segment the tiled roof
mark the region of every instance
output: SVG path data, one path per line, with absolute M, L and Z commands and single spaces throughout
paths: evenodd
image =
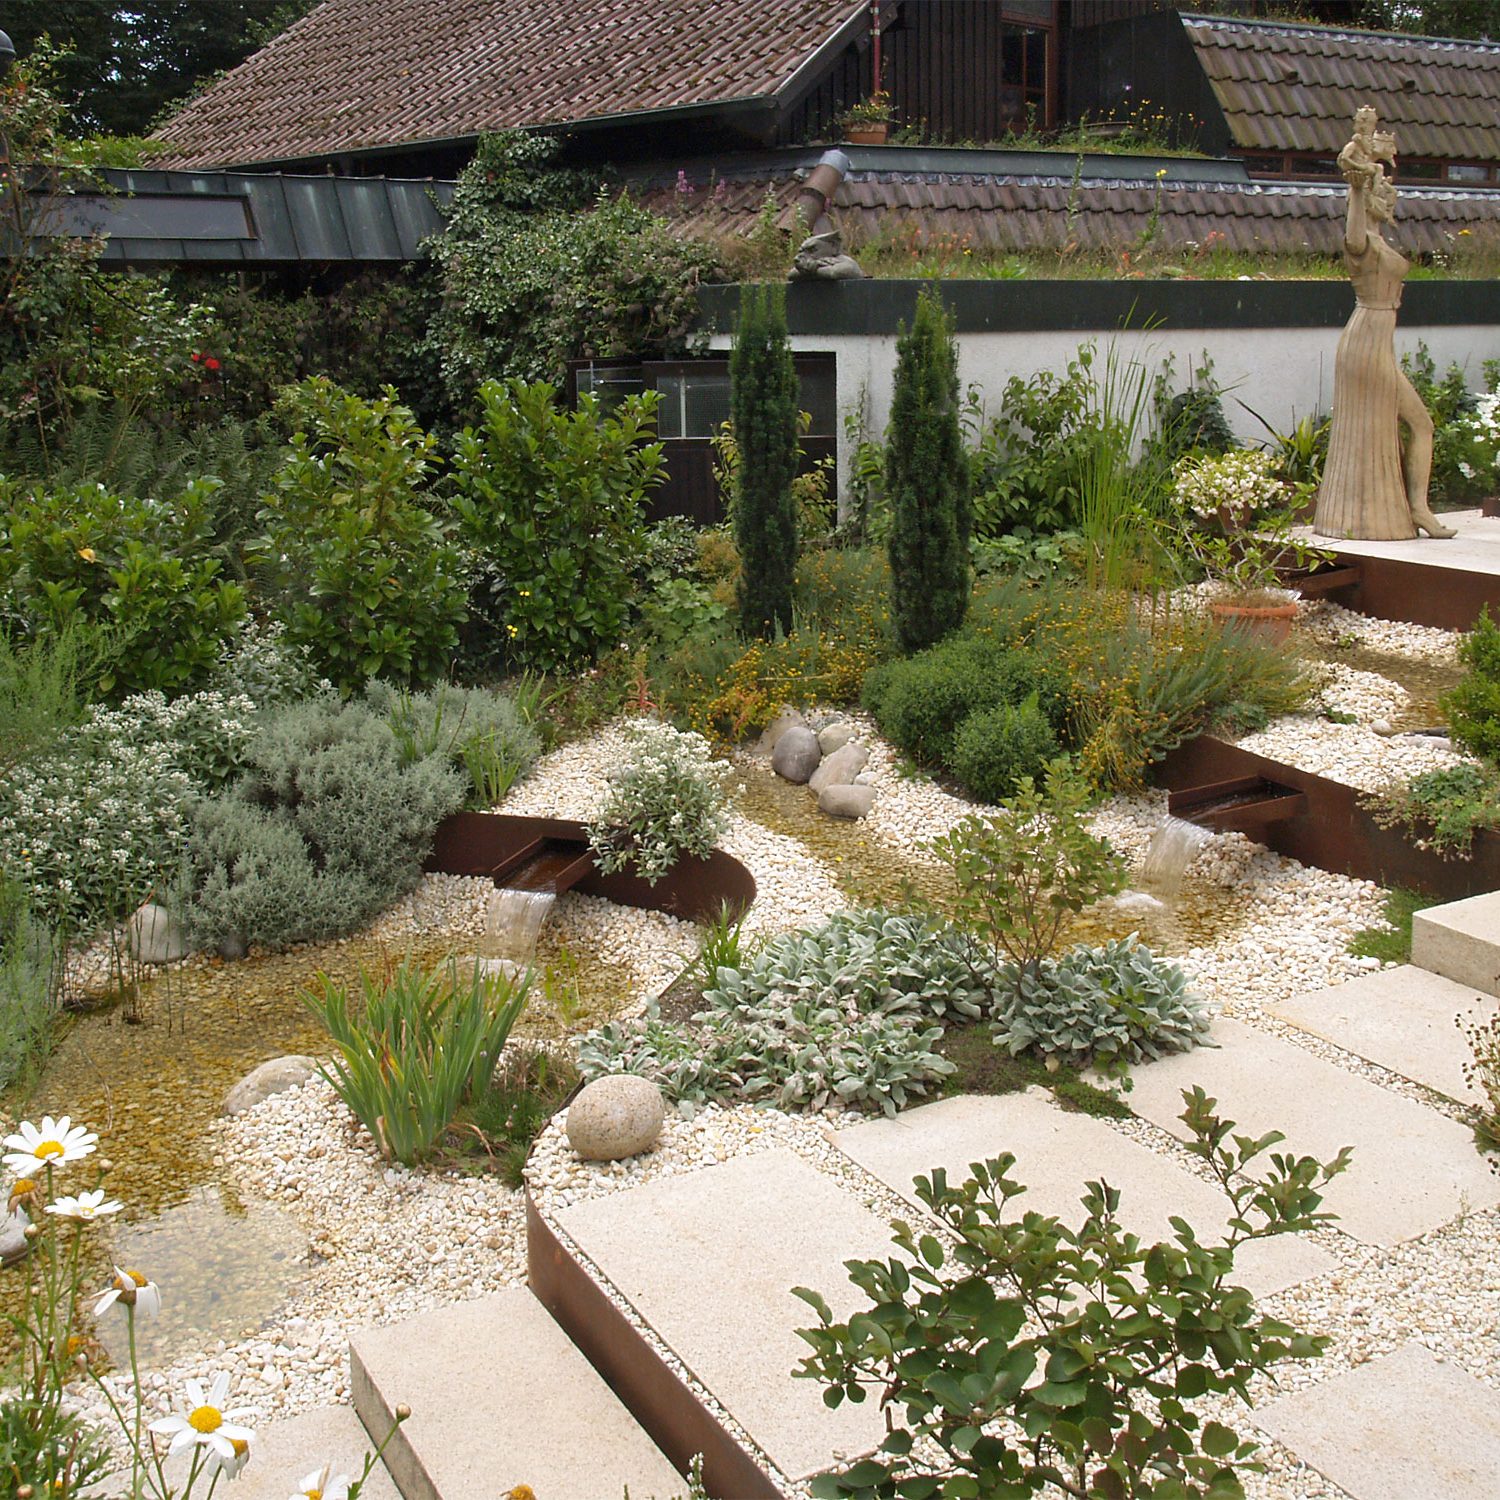
M 1218 100 L 1238 148 L 1335 154 L 1348 139 L 1355 108 L 1368 103 L 1377 109 L 1382 127 L 1395 133 L 1400 155 L 1500 162 L 1500 44 L 1187 15 L 1182 23 Z
M 766 0 L 323 0 L 315 9 L 185 107 L 158 134 L 174 148 L 163 166 L 247 165 L 465 137 L 493 129 L 773 95 L 840 26 L 868 10 L 861 0 L 776 0 L 773 18 Z
M 834 216 L 852 246 L 880 239 L 899 245 L 943 242 L 957 255 L 963 248 L 1013 250 L 1060 247 L 1070 240 L 1081 250 L 1133 250 L 1156 215 L 1156 255 L 1190 255 L 1192 248 L 1213 242 L 1238 252 L 1340 252 L 1346 200 L 1343 184 L 1278 183 L 1161 185 L 1155 182 L 1083 181 L 1075 185 L 1070 178 L 1012 178 L 958 174 L 903 174 L 855 172 L 840 185 L 833 207 Z M 1389 241 L 1405 253 L 1446 254 L 1463 245 L 1465 230 L 1492 243 L 1500 239 L 1500 191 L 1403 187 Z M 798 183 L 784 179 L 770 183 L 764 176 L 703 187 L 690 201 L 668 186 L 646 194 L 646 201 L 681 220 L 684 233 L 750 233 L 770 186 L 783 206 L 782 224 L 792 227 Z

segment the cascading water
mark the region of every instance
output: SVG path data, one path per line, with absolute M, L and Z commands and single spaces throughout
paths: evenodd
M 522 965 L 528 963 L 534 955 L 540 930 L 556 900 L 556 892 L 499 888 L 491 894 L 487 910 L 484 958 L 503 959 Z
M 1184 876 L 1195 857 L 1213 836 L 1211 831 L 1167 813 L 1152 835 L 1141 875 L 1141 882 L 1165 897 L 1177 895 Z

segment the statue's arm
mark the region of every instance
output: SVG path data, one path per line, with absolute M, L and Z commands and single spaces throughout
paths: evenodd
M 1348 179 L 1348 197 L 1344 243 L 1347 254 L 1358 256 L 1363 254 L 1368 244 L 1367 200 L 1369 188 L 1368 181 L 1352 174 Z

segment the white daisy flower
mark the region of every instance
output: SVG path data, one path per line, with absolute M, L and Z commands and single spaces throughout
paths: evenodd
M 70 1117 L 66 1115 L 55 1121 L 51 1116 L 44 1116 L 40 1129 L 27 1121 L 22 1121 L 17 1132 L 4 1138 L 4 1145 L 10 1149 L 3 1162 L 7 1168 L 24 1175 L 39 1166 L 57 1165 L 81 1159 L 94 1151 L 98 1140 L 97 1134 L 71 1124 Z
M 115 1279 L 94 1305 L 93 1314 L 97 1318 L 118 1301 L 122 1305 L 152 1316 L 159 1314 L 161 1307 L 161 1296 L 158 1286 L 139 1272 L 125 1270 L 115 1266 Z
M 216 1464 L 224 1476 L 230 1480 L 237 1479 L 252 1455 L 249 1438 L 231 1438 L 230 1442 L 234 1455 L 227 1458 L 214 1449 L 209 1453 L 210 1461 Z
M 347 1475 L 339 1475 L 329 1478 L 332 1465 L 325 1465 L 321 1470 L 310 1473 L 300 1481 L 299 1488 L 288 1500 L 347 1500 L 351 1481 Z
M 45 1213 L 87 1221 L 119 1212 L 123 1205 L 117 1200 L 104 1201 L 104 1189 L 86 1191 L 75 1196 L 62 1196 L 45 1206 Z
M 149 1430 L 154 1434 L 171 1438 L 167 1456 L 172 1457 L 196 1446 L 204 1447 L 222 1462 L 236 1459 L 236 1442 L 251 1444 L 254 1434 L 250 1429 L 238 1424 L 238 1419 L 248 1414 L 247 1409 L 226 1410 L 224 1404 L 228 1396 L 230 1381 L 229 1373 L 220 1371 L 206 1393 L 200 1381 L 190 1380 L 184 1384 L 188 1399 L 184 1411 L 149 1423 Z

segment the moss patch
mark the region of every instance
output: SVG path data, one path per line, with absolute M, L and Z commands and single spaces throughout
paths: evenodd
M 935 1050 L 957 1065 L 957 1071 L 944 1080 L 941 1097 L 950 1097 L 962 1094 L 1001 1095 L 1039 1085 L 1050 1090 L 1062 1108 L 1105 1118 L 1129 1118 L 1133 1113 L 1121 1099 L 1084 1081 L 1075 1070 L 1064 1067 L 1052 1071 L 1036 1058 L 1024 1056 L 1014 1057 L 992 1041 L 992 1028 L 985 1023 L 949 1028 Z
M 1383 913 L 1387 926 L 1363 929 L 1355 933 L 1348 944 L 1348 950 L 1353 956 L 1372 957 L 1384 963 L 1404 964 L 1410 962 L 1414 913 L 1439 903 L 1438 898 L 1400 887 L 1387 891 Z

